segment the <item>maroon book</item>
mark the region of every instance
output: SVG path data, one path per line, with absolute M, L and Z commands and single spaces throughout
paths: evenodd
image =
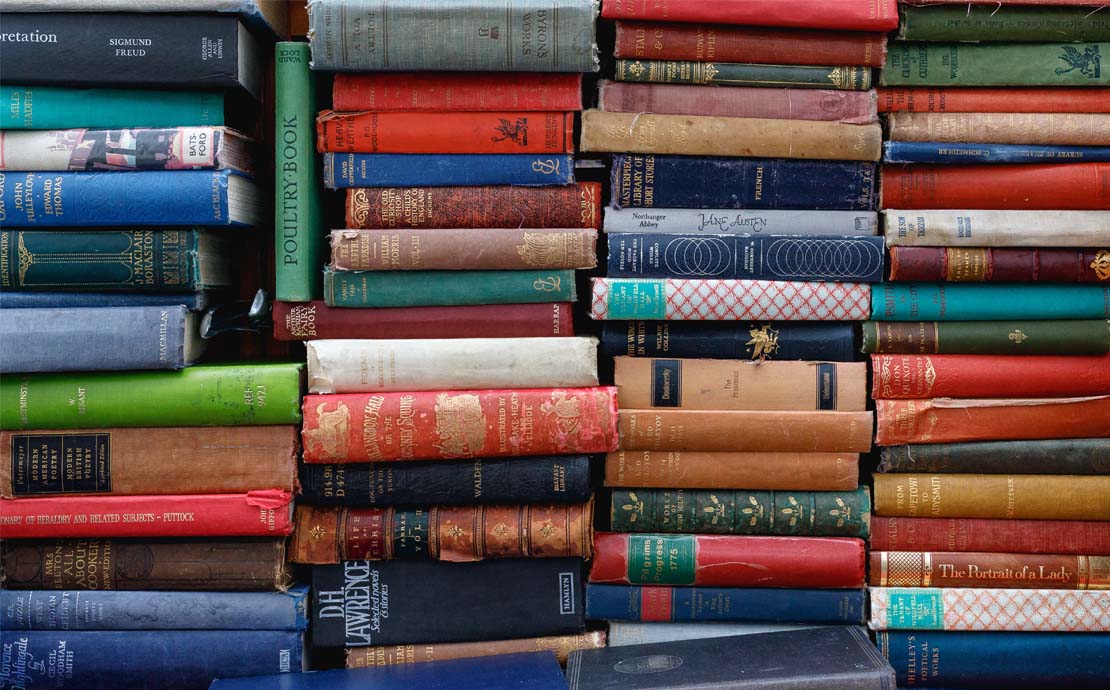
M 1110 522 L 1045 520 L 958 518 L 913 518 L 872 516 L 870 547 L 875 551 L 944 551 L 1103 555 L 1110 554 Z
M 1071 283 L 1110 282 L 1110 249 L 979 248 L 891 246 L 891 280 L 926 282 L 1040 282 Z

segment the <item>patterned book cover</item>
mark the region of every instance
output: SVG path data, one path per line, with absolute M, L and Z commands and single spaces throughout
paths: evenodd
M 1073 591 L 1054 589 L 942 588 L 874 588 L 870 590 L 871 600 L 871 616 L 868 626 L 875 630 L 919 630 L 981 631 L 1110 632 L 1110 590 Z

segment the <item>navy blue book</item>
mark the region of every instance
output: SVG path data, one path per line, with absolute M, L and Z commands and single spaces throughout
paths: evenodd
M 843 282 L 882 282 L 884 273 L 885 242 L 883 237 L 720 234 L 669 234 L 629 232 L 608 235 L 608 277 L 614 277 L 800 280 Z
M 641 321 L 605 321 L 601 334 L 601 349 L 608 356 L 688 358 L 853 361 L 856 357 L 856 329 L 853 323 Z
M 756 159 L 618 154 L 613 157 L 611 205 L 615 208 L 640 207 L 712 209 L 755 209 L 872 210 L 875 204 L 877 166 L 873 163 L 820 161 L 789 159 Z
M 285 592 L 222 592 L 75 590 L 0 590 L 0 628 L 7 630 L 237 630 L 304 631 L 307 627 L 308 587 L 298 585 Z
M 105 307 L 132 307 L 180 305 L 191 311 L 201 311 L 208 306 L 208 293 L 172 293 L 164 294 L 75 292 L 28 292 L 0 290 L 0 309 L 33 309 L 56 308 Z
M 169 171 L 25 173 L 0 173 L 0 202 L 6 210 L 5 227 L 118 226 L 150 225 L 157 226 L 250 226 L 262 219 L 266 207 L 253 181 L 242 175 L 229 170 L 174 170 Z
M 1102 162 L 1110 161 L 1110 147 L 1100 146 L 1071 146 L 918 142 L 889 141 L 884 143 L 884 163 L 965 164 L 1004 164 Z
M 1049 688 L 1066 688 L 1070 690 L 1106 690 L 1110 685 L 1110 633 L 990 632 L 943 632 L 916 630 L 905 632 L 880 632 L 876 634 L 878 647 L 896 671 L 899 686 L 947 688 L 1027 688 L 1041 690 Z
M 292 675 L 218 680 L 211 685 L 209 690 L 513 690 L 566 690 L 566 679 L 552 651 L 460 659 L 347 670 L 331 670 Z
M 202 690 L 217 678 L 298 672 L 302 670 L 303 634 L 297 632 L 263 631 L 13 631 L 5 628 L 0 634 L 4 663 L 0 665 L 0 688 L 39 690 Z
M 523 186 L 564 185 L 574 183 L 574 160 L 572 155 L 494 154 L 392 154 L 326 153 L 324 157 L 324 185 L 331 189 L 369 187 L 516 185 Z
M 866 595 L 862 590 L 826 590 L 686 587 L 650 587 L 591 584 L 586 587 L 586 617 L 590 620 L 651 621 L 708 621 L 853 624 L 864 623 Z

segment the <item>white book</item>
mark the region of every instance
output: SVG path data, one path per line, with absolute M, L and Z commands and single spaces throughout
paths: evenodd
M 1110 245 L 1110 211 L 1085 211 L 945 210 L 883 210 L 886 242 L 890 246 L 1021 247 L 1105 247 Z
M 609 622 L 608 646 L 612 647 L 685 640 L 798 630 L 823 626 L 782 624 L 715 622 L 653 622 L 649 623 L 631 622 Z
M 637 232 L 689 234 L 693 233 L 732 234 L 764 234 L 873 236 L 879 234 L 878 213 L 859 211 L 766 210 L 646 208 L 606 208 L 603 227 L 606 233 Z

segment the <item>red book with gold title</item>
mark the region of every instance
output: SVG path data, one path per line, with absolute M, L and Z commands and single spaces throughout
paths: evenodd
M 872 399 L 915 399 L 941 397 L 984 398 L 1056 398 L 1110 394 L 1110 356 L 1046 356 L 876 354 L 872 356 Z
M 320 152 L 477 154 L 482 153 L 574 153 L 574 114 L 562 112 L 348 112 L 324 111 L 317 117 L 317 147 Z

